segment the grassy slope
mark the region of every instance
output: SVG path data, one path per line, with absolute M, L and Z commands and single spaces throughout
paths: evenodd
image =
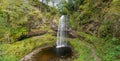
M 95 57 L 94 56 L 90 56 L 92 55 L 92 51 L 91 50 L 88 46 L 92 46 L 91 45 L 93 46 L 93 44 L 90 44 L 85 41 L 92 41 L 94 44 L 94 48 L 97 53 L 97 57 L 98 55 L 102 60 L 103 61 L 110 61 L 114 60 L 115 61 L 119 61 L 119 59 L 115 60 L 114 58 L 113 60 L 115 53 L 115 49 L 111 49 L 115 47 L 114 46 L 113 44 L 111 48 L 110 45 L 111 47 L 111 42 L 107 41 L 108 42 L 104 42 L 104 39 L 98 38 L 94 36 L 81 32 L 79 32 L 79 36 L 85 37 L 85 40 L 81 41 L 78 39 L 72 39 L 71 42 L 72 46 L 73 46 L 77 53 L 77 58 L 76 56 L 75 61 L 95 61 Z M 57 38 L 52 36 L 49 34 L 45 34 L 47 35 L 37 36 L 39 37 L 34 37 L 27 39 L 26 39 L 22 41 L 16 42 L 12 44 L 4 44 L 0 45 L 0 57 L 0 61 L 19 61 L 19 59 L 25 55 L 30 52 L 34 49 L 47 43 L 47 44 L 49 43 L 53 43 L 56 39 Z M 1 54 L 2 52 L 3 54 L 2 56 Z
M 75 49 L 77 53 L 74 55 L 77 56 L 74 60 L 75 61 L 94 61 L 94 56 L 93 58 L 92 53 L 89 47 L 88 48 L 89 44 L 88 43 L 81 41 L 78 39 L 73 39 L 72 38 L 71 43 L 74 48 L 74 51 Z
M 13 5 L 14 6 L 19 7 L 14 9 L 16 9 L 16 11 L 14 11 L 12 10 L 11 13 L 16 12 L 14 13 L 19 15 L 17 18 L 19 18 L 20 16 L 20 20 L 14 23 L 10 23 L 10 24 L 14 24 L 13 26 L 15 27 L 15 31 L 10 25 L 10 27 L 12 31 L 9 31 L 10 35 L 11 33 L 13 37 L 17 38 L 18 37 L 24 33 L 20 30 L 24 30 L 24 29 L 20 29 L 23 28 L 25 27 L 23 26 L 20 27 L 22 28 L 18 29 L 17 30 L 16 25 L 19 26 L 24 23 L 29 23 L 29 21 L 39 21 L 41 18 L 43 22 L 41 27 L 38 29 L 31 29 L 34 30 L 40 30 L 47 31 L 48 33 L 44 35 L 34 37 L 26 39 L 20 41 L 14 40 L 13 43 L 9 44 L 3 42 L 5 42 L 4 39 L 4 37 L 0 37 L 3 38 L 3 39 L 0 39 L 1 42 L 2 40 L 3 44 L 0 44 L 0 61 L 18 61 L 24 56 L 29 53 L 34 49 L 43 45 L 48 44 L 54 43 L 54 42 L 56 39 L 56 37 L 51 35 L 51 32 L 54 32 L 50 29 L 50 25 L 49 27 L 48 22 L 52 22 L 50 21 L 53 19 L 54 15 L 53 16 L 50 12 L 44 13 L 46 12 L 41 12 L 38 7 L 35 7 L 29 4 L 21 2 L 20 3 L 21 3 L 24 5 L 17 6 L 18 3 L 20 0 L 18 0 L 18 2 L 15 1 L 12 1 Z M 3 1 L 2 6 L 3 7 L 2 9 L 7 10 L 8 10 L 7 7 L 10 7 L 12 9 L 15 7 L 13 7 L 10 6 L 8 1 L 10 0 L 5 0 L 7 1 Z M 49 8 L 49 7 L 44 6 L 46 5 L 41 5 L 45 8 L 42 10 L 45 10 Z M 25 16 L 22 16 L 23 17 L 25 17 L 21 19 L 21 18 L 21 15 L 18 14 L 19 12 L 23 14 Z M 32 5 L 37 4 L 39 5 L 40 3 L 37 2 L 36 4 L 36 2 Z M 14 21 L 19 20 L 15 18 L 15 19 L 11 21 Z M 1 28 L 0 31 L 3 30 L 4 30 L 5 27 L 4 26 L 2 30 Z M 8 5 L 7 6 L 3 3 L 8 3 Z M 18 10 L 23 10 L 23 12 L 17 11 Z M 0 12 L 2 12 L 4 15 L 4 11 L 3 13 L 2 10 L 0 10 Z M 10 40 L 12 40 L 12 37 L 10 37 Z M 28 6 L 30 8 L 27 10 Z M 26 30 L 25 28 L 25 31 L 27 31 L 29 28 Z M 9 30 L 5 30 L 5 32 L 7 31 Z M 35 1 L 30 2 L 32 3 Z M 1 16 L 0 16 L 0 17 L 5 18 Z M 12 17 L 13 19 L 13 16 L 9 16 Z M 29 18 L 33 17 L 32 18 L 32 19 Z M 11 20 L 11 19 L 12 18 L 8 19 Z M 7 23 L 6 21 L 5 25 Z M 8 29 L 10 28 L 8 27 L 7 27 Z M 12 34 L 13 32 L 15 34 Z M 25 7 L 26 9 L 23 8 Z M 24 11 L 25 9 L 26 11 Z M 3 19 L 2 21 L 4 21 Z M 14 4 L 15 3 L 17 4 Z M 48 20 L 49 18 L 49 21 Z M 1 9 L 1 7 L 0 8 Z
M 119 54 L 119 46 L 114 45 L 113 43 L 116 42 L 116 41 L 113 42 L 111 39 L 105 41 L 105 39 L 100 38 L 87 34 L 83 32 L 78 32 L 79 36 L 84 37 L 85 37 L 85 39 L 81 41 L 79 39 L 75 39 L 72 41 L 71 42 L 73 45 L 75 49 L 79 54 L 78 53 L 78 58 L 74 60 L 79 61 L 85 61 L 86 61 L 85 59 L 85 56 L 88 57 L 90 56 L 87 54 L 92 53 L 94 53 L 92 52 L 89 51 L 93 51 L 88 49 L 94 49 L 94 51 L 95 53 L 96 51 L 96 56 L 98 56 L 99 60 L 102 61 L 114 61 L 112 60 L 117 61 L 119 61 L 120 60 L 118 56 L 119 56 L 120 52 Z M 95 56 L 92 58 L 91 59 L 91 60 L 88 60 L 87 61 L 96 61 L 95 58 Z M 82 60 L 82 57 L 84 57 L 84 59 Z M 110 42 L 108 41 L 110 41 L 111 40 L 112 41 Z M 117 55 L 118 58 L 116 58 Z M 90 47 L 85 47 L 88 46 Z M 93 59 L 95 60 L 93 60 L 92 59 Z
M 21 58 L 25 55 L 32 51 L 34 49 L 43 45 L 53 43 L 56 39 L 56 37 L 55 37 L 50 34 L 44 34 L 46 35 L 38 36 L 34 37 L 20 41 L 12 44 L 1 44 L 0 46 L 0 50 L 3 50 L 1 51 L 3 55 L 0 56 L 0 61 L 19 61 L 20 59 Z

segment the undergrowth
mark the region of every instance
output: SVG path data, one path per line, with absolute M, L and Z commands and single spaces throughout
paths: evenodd
M 34 50 L 34 49 L 39 47 L 45 44 L 49 44 L 54 43 L 54 42 L 56 39 L 57 38 L 49 34 L 44 34 L 46 35 L 38 36 L 27 39 L 17 42 L 16 42 L 12 44 L 1 44 L 0 47 L 0 53 L 1 51 L 0 56 L 0 61 L 18 61 L 24 56 Z
M 87 46 L 91 46 L 89 44 L 85 42 L 78 39 L 73 39 L 71 40 L 70 41 L 70 42 L 73 47 L 75 51 L 74 57 L 75 55 L 74 61 L 95 61 L 93 56 L 92 55 L 91 49 Z

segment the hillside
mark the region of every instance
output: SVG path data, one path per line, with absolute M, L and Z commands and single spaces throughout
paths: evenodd
M 70 35 L 68 39 L 72 47 L 73 51 L 73 55 L 72 60 L 75 61 L 119 61 L 120 59 L 120 0 L 74 0 L 74 3 L 72 2 L 73 0 L 69 0 L 69 2 L 64 2 L 66 1 L 62 0 L 62 4 L 58 5 L 58 9 L 54 8 L 42 3 L 37 0 L 0 0 L 0 61 L 18 61 L 26 55 L 31 52 L 37 48 L 52 44 L 54 45 L 57 39 L 57 31 L 59 19 L 61 15 L 69 15 L 69 28 L 70 30 L 68 35 Z

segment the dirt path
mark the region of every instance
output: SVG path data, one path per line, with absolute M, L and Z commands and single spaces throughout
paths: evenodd
M 101 61 L 99 57 L 97 55 L 94 48 L 92 47 L 90 47 L 91 51 L 95 61 Z
M 95 57 L 94 58 L 95 61 L 100 61 L 102 60 L 98 57 L 94 48 L 95 47 L 89 44 L 88 46 L 85 42 L 84 46 L 88 47 L 91 51 L 91 52 L 88 57 L 87 60 L 88 61 L 91 57 Z

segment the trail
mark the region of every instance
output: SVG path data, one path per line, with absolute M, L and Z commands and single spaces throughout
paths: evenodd
M 93 45 L 89 45 L 91 44 L 87 45 L 85 42 L 84 46 L 88 47 L 91 51 L 91 52 L 88 57 L 85 61 L 87 61 L 92 57 L 94 57 L 94 60 L 97 61 L 101 61 L 101 60 L 97 55 Z
M 100 61 L 100 59 L 97 55 L 94 48 L 92 47 L 90 47 L 91 51 L 92 51 L 92 55 L 93 55 L 95 61 Z

